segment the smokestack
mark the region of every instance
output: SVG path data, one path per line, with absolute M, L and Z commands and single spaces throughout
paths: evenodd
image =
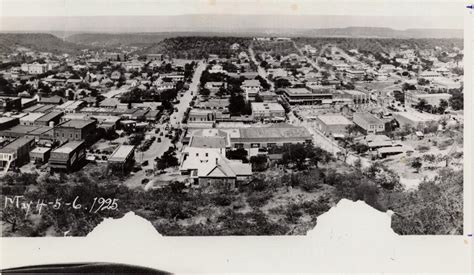
M 216 160 L 216 165 L 218 165 L 218 158 L 214 159 Z

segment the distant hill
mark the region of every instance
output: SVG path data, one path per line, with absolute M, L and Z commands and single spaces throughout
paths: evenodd
M 239 44 L 242 49 L 247 49 L 251 41 L 250 38 L 226 36 L 227 37 L 220 37 L 214 36 L 210 37 L 202 36 L 181 36 L 179 37 L 167 38 L 162 41 L 153 44 L 137 52 L 137 54 L 146 54 L 161 53 L 169 56 L 175 58 L 193 59 L 206 58 L 209 54 L 228 55 L 232 54 L 231 46 L 235 43 Z
M 70 42 L 66 42 L 51 34 L 45 33 L 0 33 L 0 53 L 7 53 L 12 52 L 15 48 L 22 47 L 37 51 L 44 51 L 61 54 L 62 53 L 74 54 L 79 52 L 83 47 Z
M 309 37 L 362 37 L 385 38 L 463 38 L 463 30 L 453 29 L 417 29 L 397 30 L 389 28 L 361 27 L 349 27 L 345 28 L 330 28 L 316 29 L 300 31 L 297 31 L 293 34 L 297 36 L 299 35 Z
M 116 47 L 122 45 L 128 45 L 132 46 L 135 45 L 140 46 L 140 45 L 157 43 L 168 37 L 173 36 L 169 33 L 123 33 L 119 34 L 101 33 L 81 33 L 75 34 L 66 37 L 66 41 L 78 44 L 86 45 L 90 46 L 107 47 Z

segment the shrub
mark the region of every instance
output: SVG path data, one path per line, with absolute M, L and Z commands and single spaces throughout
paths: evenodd
M 299 205 L 295 204 L 291 204 L 286 211 L 285 216 L 286 214 L 286 220 L 291 223 L 296 223 L 303 214 L 300 209 Z
M 424 145 L 420 145 L 416 148 L 419 152 L 424 153 L 430 150 L 431 148 L 430 146 Z
M 231 196 L 225 195 L 218 195 L 214 197 L 213 196 L 212 200 L 216 205 L 221 206 L 227 206 L 231 205 L 232 201 L 232 200 Z
M 258 208 L 256 207 L 261 207 L 267 203 L 269 199 L 270 199 L 273 197 L 272 193 L 267 192 L 265 193 L 254 193 L 250 194 L 247 198 L 247 201 L 251 207 Z

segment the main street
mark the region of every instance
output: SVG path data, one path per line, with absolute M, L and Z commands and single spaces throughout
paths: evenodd
M 255 64 L 257 67 L 258 74 L 269 83 L 270 87 L 270 91 L 274 91 L 274 83 L 268 79 L 268 76 L 266 70 L 262 67 L 260 65 L 256 58 L 255 53 L 250 45 L 248 51 L 249 49 L 250 56 L 252 60 Z
M 149 169 L 153 169 L 154 161 L 156 157 L 161 157 L 166 150 L 172 145 L 171 140 L 164 136 L 166 135 L 165 125 L 157 125 L 157 127 L 146 132 L 146 135 L 150 137 L 155 136 L 157 140 L 153 142 L 149 149 L 144 152 L 140 152 L 136 151 L 135 156 L 135 161 L 138 163 L 148 162 L 147 166 L 143 166 L 141 170 L 130 176 L 124 183 L 127 186 L 132 188 L 141 186 L 141 180 L 146 178 L 145 171 Z M 180 103 L 176 104 L 177 111 L 173 112 L 170 119 L 170 125 L 177 128 L 181 127 L 181 122 L 184 116 L 184 114 L 189 105 L 192 100 L 193 96 L 197 94 L 198 90 L 199 82 L 201 75 L 207 65 L 200 60 L 196 68 L 191 82 L 189 88 L 182 97 L 178 97 Z M 160 133 L 165 132 L 162 137 L 160 134 L 156 134 L 155 130 L 160 127 Z M 161 138 L 161 142 L 157 142 L 158 138 Z

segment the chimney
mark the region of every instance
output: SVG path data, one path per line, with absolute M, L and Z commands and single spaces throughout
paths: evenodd
M 218 158 L 216 157 L 215 161 L 216 159 L 216 165 L 218 165 Z

